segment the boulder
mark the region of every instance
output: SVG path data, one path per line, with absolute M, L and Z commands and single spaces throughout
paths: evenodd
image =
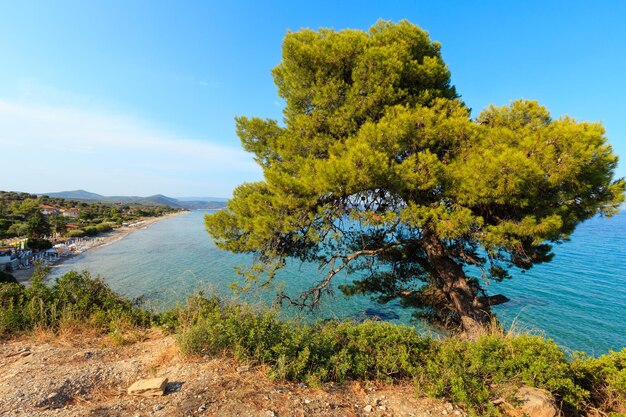
M 554 397 L 548 391 L 536 388 L 528 387 L 522 387 L 516 392 L 515 396 L 522 404 L 517 408 L 529 417 L 555 417 L 559 415 L 559 412 L 555 404 Z
M 128 389 L 128 395 L 136 395 L 149 397 L 156 396 L 160 396 L 164 395 L 165 390 L 168 380 L 167 378 L 154 378 L 150 379 L 145 379 L 137 381 L 131 385 Z

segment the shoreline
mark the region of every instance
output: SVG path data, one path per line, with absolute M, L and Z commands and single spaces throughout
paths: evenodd
M 56 266 L 60 265 L 68 260 L 80 255 L 95 248 L 106 246 L 124 238 L 133 232 L 150 226 L 158 222 L 166 220 L 176 216 L 189 213 L 188 211 L 182 211 L 180 212 L 171 213 L 158 217 L 151 217 L 143 218 L 135 222 L 130 226 L 122 226 L 105 233 L 93 237 L 93 243 L 86 247 L 81 251 L 76 253 L 71 253 L 60 257 L 56 260 L 47 264 L 49 266 Z M 11 273 L 17 280 L 21 284 L 28 285 L 33 274 L 36 268 L 32 268 L 13 271 Z

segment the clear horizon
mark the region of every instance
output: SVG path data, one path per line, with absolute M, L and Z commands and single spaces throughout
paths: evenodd
M 622 69 L 626 66 L 626 31 L 622 19 L 626 14 L 626 2 L 610 1 L 596 5 L 565 1 L 510 3 L 487 1 L 476 4 L 452 1 L 395 2 L 387 5 L 376 2 L 325 2 L 295 6 L 281 2 L 212 4 L 188 1 L 183 5 L 145 0 L 134 2 L 80 2 L 76 1 L 3 3 L 0 18 L 0 50 L 4 66 L 0 69 L 0 164 L 3 175 L 0 190 L 36 193 L 82 189 L 107 196 L 161 194 L 172 197 L 207 196 L 230 198 L 233 188 L 243 182 L 262 179 L 261 170 L 242 149 L 235 134 L 234 116 L 242 115 L 281 119 L 282 106 L 269 71 L 280 62 L 282 38 L 288 30 L 325 27 L 367 29 L 379 19 L 398 21 L 405 18 L 429 32 L 432 39 L 440 42 L 456 88 L 475 116 L 488 105 L 504 105 L 518 98 L 536 99 L 550 110 L 554 118 L 569 115 L 579 120 L 602 121 L 613 149 L 622 158 L 615 176 L 626 177 L 626 120 L 623 116 L 626 84 Z

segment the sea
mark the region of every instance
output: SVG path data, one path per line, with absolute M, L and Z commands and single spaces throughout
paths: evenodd
M 535 266 L 524 273 L 513 271 L 511 279 L 486 285 L 489 294 L 505 294 L 511 301 L 494 309 L 498 317 L 508 331 L 539 334 L 552 339 L 567 352 L 582 351 L 594 356 L 626 347 L 626 211 L 609 218 L 595 217 L 581 224 L 567 242 L 557 245 L 554 249 L 555 256 L 552 262 Z M 316 265 L 292 262 L 277 275 L 272 286 L 243 293 L 234 292 L 232 283 L 244 284 L 244 280 L 237 272 L 237 268 L 249 265 L 252 257 L 223 251 L 215 246 L 203 226 L 204 215 L 212 212 L 200 210 L 163 220 L 106 245 L 87 251 L 53 268 L 51 277 L 55 278 L 71 270 L 86 270 L 101 277 L 117 292 L 132 298 L 140 297 L 149 305 L 156 309 L 182 304 L 189 295 L 198 291 L 231 299 L 242 299 L 248 302 L 269 305 L 275 304 L 277 290 L 294 296 L 323 278 Z M 305 320 L 339 318 L 365 319 L 374 318 L 414 326 L 421 331 L 433 331 L 413 317 L 411 310 L 402 308 L 398 303 L 379 304 L 364 296 L 346 297 L 337 290 L 325 296 L 319 308 L 314 313 L 285 306 L 280 314 Z M 335 286 L 351 282 L 354 277 L 345 274 L 334 277 Z

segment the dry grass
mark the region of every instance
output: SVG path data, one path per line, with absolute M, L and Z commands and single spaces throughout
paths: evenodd
M 148 366 L 158 368 L 171 363 L 182 359 L 182 355 L 181 355 L 180 351 L 179 346 L 174 344 L 167 347 L 162 351 L 158 353 L 155 359 L 151 362 Z
M 452 335 L 454 337 L 460 340 L 476 341 L 482 337 L 496 337 L 506 339 L 510 339 L 524 335 L 531 336 L 540 336 L 545 338 L 545 332 L 538 329 L 529 327 L 518 322 L 519 312 L 518 314 L 507 328 L 503 327 L 496 317 L 493 317 L 489 324 L 478 328 L 469 333 L 467 332 L 463 332 Z
M 70 347 L 88 347 L 101 345 L 103 340 L 102 330 L 90 324 L 73 321 L 66 321 L 56 330 L 48 326 L 39 325 L 34 328 L 30 333 L 25 335 L 27 339 L 31 340 L 35 343 L 47 343 Z M 16 336 L 13 340 L 19 340 L 21 336 Z
M 28 340 L 36 344 L 42 344 L 46 343 L 69 347 L 85 348 L 88 347 L 119 347 L 129 345 L 146 341 L 151 339 L 163 337 L 163 333 L 159 330 L 155 329 L 147 329 L 136 326 L 121 326 L 124 330 L 115 330 L 107 334 L 103 334 L 102 328 L 90 323 L 85 323 L 74 320 L 64 320 L 57 329 L 47 326 L 39 324 L 31 331 L 20 334 L 13 334 L 8 340 L 17 341 L 23 339 Z
M 102 331 L 94 326 L 88 324 L 72 323 L 60 327 L 56 334 L 56 338 L 54 342 L 62 345 L 78 347 L 84 347 L 96 345 L 102 339 Z

